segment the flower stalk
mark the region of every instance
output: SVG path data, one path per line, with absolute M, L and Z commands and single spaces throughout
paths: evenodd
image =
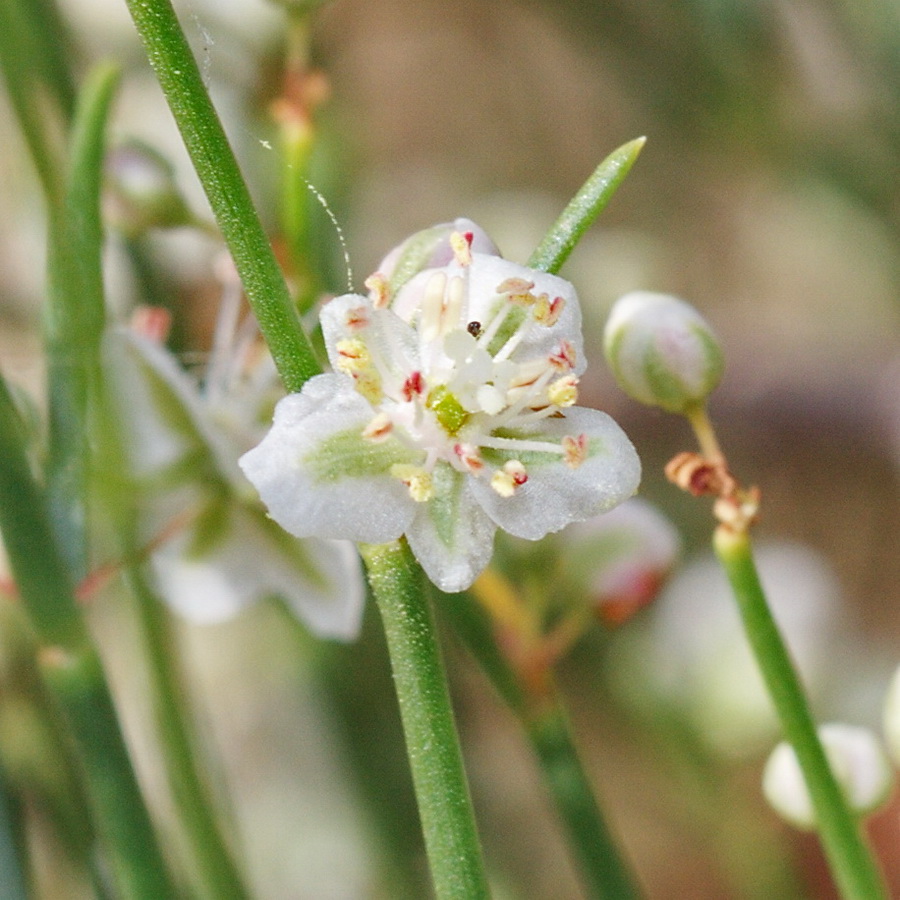
M 733 590 L 748 638 L 786 737 L 797 755 L 815 811 L 818 831 L 837 885 L 844 900 L 876 900 L 889 896 L 870 849 L 865 842 L 859 821 L 851 811 L 829 765 L 820 740 L 801 684 L 782 637 L 772 616 L 755 566 L 749 534 L 721 523 L 715 531 L 713 545 Z
M 369 575 L 370 582 L 384 625 L 430 867 L 438 900 L 477 900 L 490 897 L 441 657 L 421 570 L 402 540 L 387 544 L 360 547 Z

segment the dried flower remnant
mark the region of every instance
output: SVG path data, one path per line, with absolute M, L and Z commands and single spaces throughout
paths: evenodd
M 350 294 L 332 300 L 321 311 L 321 325 L 334 373 L 317 376 L 277 405 L 272 429 L 259 446 L 241 458 L 241 465 L 276 521 L 293 534 L 382 543 L 404 536 L 432 581 L 446 592 L 466 588 L 489 562 L 496 528 L 532 540 L 608 510 L 635 492 L 641 475 L 637 454 L 617 424 L 605 413 L 576 406 L 578 377 L 584 369 L 580 311 L 573 286 L 559 277 L 531 270 L 475 248 L 492 246 L 478 227 L 459 220 L 419 234 L 432 236 L 430 241 L 405 241 L 406 252 L 389 254 L 385 267 L 367 280 L 370 296 Z M 401 259 L 418 258 L 397 277 Z

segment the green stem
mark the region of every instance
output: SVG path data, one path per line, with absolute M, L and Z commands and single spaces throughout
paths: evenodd
M 732 586 L 749 640 L 787 739 L 797 755 L 815 810 L 819 834 L 837 885 L 844 900 L 877 900 L 888 896 L 876 863 L 862 833 L 861 825 L 850 809 L 828 763 L 796 671 L 769 608 L 756 568 L 749 536 L 720 526 L 715 533 L 714 548 Z
M 155 594 L 138 564 L 126 569 L 126 577 L 136 602 L 141 639 L 147 656 L 150 682 L 148 688 L 155 727 L 153 731 L 163 753 L 165 771 L 183 840 L 193 885 L 193 896 L 200 900 L 244 900 L 247 896 L 241 877 L 224 842 L 211 808 L 207 790 L 199 775 L 179 698 L 179 690 L 171 670 L 170 644 L 163 603 Z
M 220 121 L 204 86 L 200 72 L 169 0 L 125 0 L 192 160 L 224 239 L 229 248 L 262 332 L 287 390 L 293 392 L 299 391 L 307 379 L 319 372 L 320 368 L 308 339 L 302 329 L 298 315 Z
M 531 256 L 528 262 L 529 267 L 551 273 L 558 272 L 580 239 L 606 206 L 628 173 L 646 142 L 646 138 L 642 137 L 626 143 L 604 159 L 570 202 Z
M 14 815 L 14 808 L 17 804 L 12 792 L 8 788 L 5 773 L 0 769 L 0 896 L 8 900 L 28 900 L 25 872 L 27 865 L 27 859 L 25 853 L 25 843 L 19 831 L 18 817 Z
M 569 842 L 580 864 L 581 873 L 592 896 L 604 900 L 636 900 L 640 895 L 632 876 L 618 852 L 595 799 L 592 787 L 583 768 L 572 740 L 568 720 L 556 696 L 543 704 L 540 714 L 523 720 L 528 737 L 540 763 L 547 784 L 567 833 Z
M 370 584 L 384 624 L 428 857 L 438 900 L 477 900 L 490 896 L 450 702 L 423 574 L 403 541 L 384 545 L 364 545 L 360 548 L 368 570 Z
M 41 654 L 42 669 L 74 737 L 98 833 L 110 853 L 112 869 L 122 897 L 128 900 L 166 900 L 174 895 L 131 764 L 97 654 L 92 649 L 75 600 L 65 563 L 46 513 L 46 499 L 32 472 L 23 441 L 23 429 L 5 383 L 0 377 L 0 528 L 20 597 L 44 648 Z
M 498 647 L 491 620 L 482 606 L 467 595 L 461 594 L 448 599 L 441 611 L 451 617 L 454 629 L 477 660 L 499 694 L 518 718 L 535 754 L 558 814 L 566 829 L 570 844 L 579 864 L 583 881 L 593 897 L 609 900 L 628 900 L 641 896 L 632 875 L 616 847 L 598 804 L 591 784 L 582 766 L 572 737 L 569 723 L 556 689 L 552 685 L 539 699 L 529 694 Z

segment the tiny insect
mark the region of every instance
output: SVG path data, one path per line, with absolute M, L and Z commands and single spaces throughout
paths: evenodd
M 468 323 L 467 328 L 468 333 L 477 339 L 481 335 L 482 329 L 481 323 L 477 321 L 473 321 Z

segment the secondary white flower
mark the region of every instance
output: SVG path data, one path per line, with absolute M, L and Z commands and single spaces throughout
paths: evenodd
M 164 346 L 165 313 L 144 310 L 137 328 L 109 331 L 104 348 L 121 412 L 121 424 L 133 477 L 147 489 L 141 504 L 144 538 L 154 545 L 150 560 L 164 599 L 174 610 L 194 622 L 209 623 L 228 619 L 250 604 L 269 596 L 281 596 L 316 636 L 349 640 L 358 634 L 365 594 L 359 559 L 351 543 L 313 538 L 298 543 L 268 519 L 236 463 L 238 456 L 260 438 L 279 391 L 277 375 L 253 319 L 240 320 L 240 286 L 225 273 L 223 298 L 211 353 L 201 377 L 193 378 Z
M 832 723 L 819 726 L 818 733 L 831 769 L 852 810 L 859 815 L 871 813 L 886 801 L 893 785 L 893 773 L 884 750 L 877 738 L 870 730 L 841 723 Z M 763 791 L 771 806 L 787 821 L 801 829 L 813 829 L 816 824 L 816 814 L 795 751 L 789 743 L 781 742 L 770 755 L 763 772 Z
M 277 405 L 272 428 L 262 443 L 239 461 L 276 521 L 293 534 L 383 543 L 404 535 L 431 580 L 446 592 L 465 589 L 488 563 L 496 528 L 532 540 L 609 509 L 635 493 L 641 470 L 634 448 L 617 424 L 603 412 L 576 407 L 578 376 L 584 369 L 580 312 L 574 288 L 563 279 L 472 250 L 472 235 L 456 231 L 448 237 L 454 253 L 448 265 L 418 271 L 394 293 L 387 278 L 377 273 L 367 281 L 371 296 L 345 295 L 326 304 L 320 317 L 333 374 L 319 375 Z

